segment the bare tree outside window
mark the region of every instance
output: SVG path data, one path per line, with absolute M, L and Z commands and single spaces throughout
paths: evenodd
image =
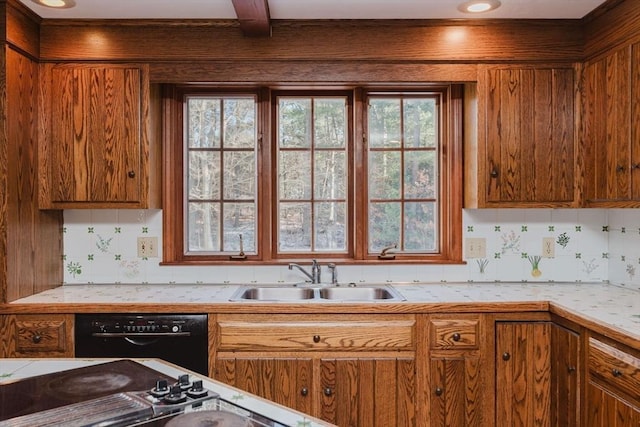
M 242 250 L 248 253 L 256 253 L 257 208 L 256 157 L 257 138 L 256 99 L 252 96 L 189 96 L 186 104 L 186 129 L 187 151 L 185 169 L 187 178 L 186 187 L 186 246 L 189 252 L 236 253 L 240 251 L 240 236 L 242 236 Z

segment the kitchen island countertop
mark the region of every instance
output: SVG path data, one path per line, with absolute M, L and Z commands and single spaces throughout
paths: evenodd
M 190 372 L 192 378 L 196 377 L 203 380 L 204 387 L 218 393 L 221 398 L 252 411 L 266 415 L 279 423 L 291 426 L 328 427 L 333 425 L 276 404 L 248 393 L 195 373 Z M 29 377 L 63 371 L 113 361 L 119 359 L 19 359 L 0 359 L 0 387 L 5 384 Z M 131 359 L 175 379 L 180 375 L 188 372 L 186 369 L 158 359 Z

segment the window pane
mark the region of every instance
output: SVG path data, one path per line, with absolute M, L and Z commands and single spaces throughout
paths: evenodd
M 437 125 L 436 102 L 435 98 L 428 98 L 426 99 L 408 99 L 404 101 L 404 145 L 408 148 L 414 148 L 437 147 L 437 138 L 436 129 Z
M 211 148 L 220 146 L 221 129 L 220 122 L 220 99 L 213 99 L 191 98 L 187 102 L 188 114 L 188 143 L 190 148 Z
M 369 144 L 371 148 L 395 148 L 400 146 L 401 140 L 401 126 L 400 99 L 372 99 L 369 104 Z
M 311 214 L 311 203 L 280 203 L 279 224 L 279 250 L 283 252 L 287 252 L 309 251 L 311 248 L 311 225 L 312 221 Z
M 244 99 L 224 99 L 224 144 L 225 148 L 253 148 L 256 140 L 256 122 L 255 101 L 251 98 Z
M 400 174 L 401 165 L 400 161 L 401 157 L 399 151 L 375 151 L 369 153 L 369 199 L 396 199 L 400 198 L 401 192 L 401 172 Z
M 407 151 L 405 154 L 405 198 L 417 199 L 434 198 L 436 197 L 436 160 L 434 151 Z
M 220 219 L 219 205 L 212 203 L 189 203 L 188 208 L 189 225 L 188 246 L 188 251 L 219 251 L 220 247 L 220 237 L 219 233 Z
M 411 251 L 431 252 L 437 250 L 437 233 L 436 204 L 432 202 L 418 203 L 410 203 L 405 203 L 404 234 L 404 250 Z
M 191 200 L 197 199 L 204 200 L 215 200 L 220 198 L 220 171 L 219 152 L 203 151 L 191 151 L 188 156 L 189 160 L 189 164 L 188 169 L 189 173 L 188 190 L 188 198 Z
M 346 170 L 346 153 L 343 151 L 335 151 L 319 151 L 315 153 L 315 165 L 314 169 L 315 175 L 315 190 L 314 195 L 315 199 L 327 200 L 344 199 L 346 195 L 346 181 L 347 177 Z
M 284 148 L 301 147 L 311 147 L 311 99 L 294 99 L 279 98 L 279 112 L 278 117 L 279 145 Z
M 380 252 L 383 248 L 396 243 L 400 244 L 401 216 L 401 203 L 393 202 L 395 203 L 369 203 L 369 252 Z
M 255 204 L 251 203 L 226 203 L 224 206 L 224 235 L 223 250 L 230 252 L 240 252 L 240 236 L 242 236 L 242 250 L 247 253 L 255 253 L 256 249 L 256 236 L 255 232 L 256 210 Z
M 280 153 L 280 162 L 278 166 L 279 172 L 279 197 L 284 200 L 310 200 L 311 196 L 311 160 L 309 151 L 285 151 Z
M 249 152 L 227 151 L 224 154 L 224 198 L 237 200 L 242 199 L 253 199 L 255 196 L 255 186 L 256 182 L 255 173 L 255 155 L 253 151 Z
M 342 202 L 337 203 L 317 203 L 315 206 L 315 249 L 319 251 L 324 251 L 341 252 L 346 250 L 346 203 Z
M 316 99 L 314 103 L 314 122 L 313 126 L 314 130 L 315 146 L 318 148 L 325 148 L 346 147 L 346 110 L 344 98 L 333 99 Z

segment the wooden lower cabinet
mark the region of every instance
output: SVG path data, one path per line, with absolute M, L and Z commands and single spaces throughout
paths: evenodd
M 446 315 L 429 315 L 426 322 L 427 335 L 424 340 L 429 353 L 429 362 L 426 368 L 428 406 L 424 411 L 428 418 L 430 427 L 483 427 L 492 424 L 491 419 L 493 396 L 486 391 L 491 389 L 490 384 L 491 371 L 486 368 L 491 359 L 487 359 L 490 352 L 491 341 L 487 339 L 487 323 L 482 315 L 470 314 L 448 314 Z
M 590 337 L 588 348 L 588 376 L 586 398 L 586 427 L 640 427 L 640 353 L 608 341 L 606 342 L 598 338 Z
M 415 315 L 249 315 L 219 314 L 214 317 L 212 362 L 213 378 L 342 427 L 410 427 L 416 425 L 416 403 Z
M 580 389 L 582 382 L 583 365 L 581 354 L 581 339 L 579 333 L 554 323 L 551 328 L 551 427 L 577 427 L 582 426 L 581 420 Z
M 496 322 L 496 426 L 507 427 L 550 427 L 551 421 L 551 322 Z
M 0 316 L 0 336 L 2 340 L 0 348 L 0 357 L 74 357 L 73 332 L 74 316 L 70 314 L 42 314 L 26 315 L 12 315 Z

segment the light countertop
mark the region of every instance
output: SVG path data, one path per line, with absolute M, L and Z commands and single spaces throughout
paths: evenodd
M 499 310 L 501 306 L 514 308 L 514 304 L 532 304 L 542 310 L 546 309 L 583 320 L 587 326 L 599 325 L 609 329 L 640 346 L 640 291 L 606 283 L 540 283 L 530 282 L 510 283 L 506 282 L 494 283 L 469 282 L 465 283 L 393 283 L 394 288 L 407 300 L 391 302 L 381 301 L 359 303 L 365 313 L 376 308 L 382 311 L 389 304 L 393 304 L 393 312 L 433 312 L 439 309 L 453 311 L 462 307 L 466 312 L 477 307 L 480 311 Z M 83 285 L 65 285 L 15 301 L 0 308 L 0 312 L 9 312 L 20 306 L 22 312 L 33 304 L 41 306 L 43 312 L 57 305 L 79 308 L 86 306 L 97 307 L 107 305 L 115 311 L 118 305 L 156 304 L 160 307 L 197 307 L 206 310 L 243 310 L 241 306 L 250 304 L 251 311 L 269 308 L 275 313 L 274 305 L 280 306 L 285 313 L 292 301 L 264 302 L 229 301 L 240 285 L 231 284 L 87 284 Z M 294 302 L 297 310 L 315 309 L 339 311 L 341 305 L 348 304 L 350 309 L 354 309 L 354 302 L 309 300 Z M 367 286 L 363 283 L 358 286 Z

